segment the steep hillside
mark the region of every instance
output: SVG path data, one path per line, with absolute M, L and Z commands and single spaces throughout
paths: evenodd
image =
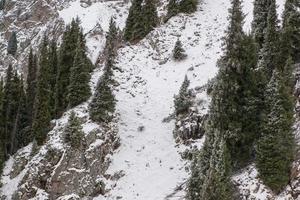
M 63 142 L 63 131 L 71 111 L 64 113 L 63 117 L 57 120 L 53 120 L 54 128 L 48 135 L 47 143 L 38 149 L 33 143 L 19 151 L 7 161 L 1 180 L 2 184 L 0 195 L 3 199 L 56 199 L 65 200 L 69 199 L 128 200 L 142 200 L 185 199 L 185 187 L 190 174 L 189 168 L 190 162 L 182 158 L 182 154 L 186 149 L 201 148 L 204 138 L 200 139 L 189 145 L 177 144 L 173 136 L 176 121 L 163 122 L 165 118 L 174 113 L 173 97 L 177 93 L 186 74 L 191 81 L 191 88 L 196 89 L 206 85 L 208 81 L 214 77 L 218 69 L 215 64 L 222 54 L 222 39 L 228 24 L 227 16 L 230 0 L 203 0 L 195 13 L 189 15 L 181 14 L 171 19 L 154 30 L 143 40 L 134 45 L 124 44 L 118 52 L 115 74 L 117 85 L 114 90 L 117 100 L 117 114 L 112 123 L 105 125 L 98 125 L 91 121 L 88 112 L 88 101 L 73 109 L 82 120 L 87 148 L 74 150 Z M 96 67 L 92 74 L 90 85 L 94 93 L 96 84 L 102 74 L 101 54 L 105 43 L 105 33 L 108 29 L 109 20 L 113 15 L 118 25 L 123 30 L 129 7 L 128 1 L 118 0 L 70 1 L 66 0 L 53 2 L 38 0 L 33 3 L 29 1 L 10 1 L 8 8 L 0 13 L 0 51 L 4 61 L 0 66 L 1 74 L 10 62 L 23 71 L 27 72 L 24 68 L 30 45 L 36 50 L 44 33 L 48 33 L 50 38 L 60 39 L 64 25 L 71 22 L 78 15 L 86 37 L 89 56 Z M 258 181 L 255 165 L 251 165 L 233 178 L 245 199 L 253 199 L 262 200 L 276 197 Z M 7 39 L 12 30 L 16 31 L 21 43 L 15 58 L 6 54 Z M 185 60 L 178 62 L 173 61 L 171 56 L 174 45 L 179 37 L 188 56 Z M 205 91 L 200 91 L 196 95 L 201 115 L 207 112 L 210 100 Z M 246 14 L 245 30 L 250 31 L 252 16 L 252 0 L 244 0 L 244 10 Z M 159 13 L 162 17 L 166 12 L 166 0 L 159 3 Z M 289 187 L 278 199 L 292 199 Z M 280 0 L 278 11 L 282 11 L 284 0 Z

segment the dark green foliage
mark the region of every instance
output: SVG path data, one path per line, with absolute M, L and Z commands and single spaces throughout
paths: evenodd
M 34 102 L 36 94 L 37 75 L 37 57 L 33 53 L 31 48 L 28 60 L 27 71 L 27 82 L 26 80 L 27 85 L 26 92 L 27 100 L 27 104 L 26 106 L 29 117 L 28 120 L 29 125 L 31 126 L 32 123 L 33 113 Z
M 188 56 L 185 54 L 185 50 L 183 49 L 181 41 L 178 39 L 175 45 L 173 52 L 173 59 L 179 61 L 184 59 Z
M 59 65 L 57 79 L 55 99 L 56 100 L 55 105 L 55 113 L 58 115 L 55 117 L 58 117 L 64 112 L 68 105 L 68 99 L 67 101 L 68 91 L 68 87 L 70 83 L 70 77 L 71 69 L 74 63 L 74 58 L 75 56 L 77 43 L 79 35 L 81 34 L 79 24 L 79 20 L 77 19 L 77 21 L 73 20 L 71 24 L 67 26 L 63 36 L 62 43 L 59 50 Z
M 34 114 L 32 128 L 32 132 L 36 141 L 38 145 L 42 145 L 46 138 L 50 127 L 51 113 L 50 104 L 51 90 L 50 79 L 51 75 L 49 59 L 48 41 L 44 38 L 41 48 L 39 63 L 39 69 L 37 86 L 37 90 L 34 107 Z
M 50 105 L 52 119 L 56 117 L 55 108 L 55 99 L 56 85 L 58 70 L 58 62 L 57 49 L 57 45 L 55 41 L 51 41 L 49 49 L 49 64 L 51 73 L 50 82 L 50 89 L 51 93 L 50 98 Z
M 90 70 L 88 65 L 87 64 L 86 60 L 85 49 L 81 47 L 83 47 L 82 40 L 78 39 L 74 61 L 70 74 L 70 83 L 68 87 L 68 100 L 69 106 L 70 108 L 78 105 L 83 102 L 87 100 L 91 94 L 89 84 L 90 76 L 89 72 Z
M 254 16 L 252 24 L 252 33 L 254 36 L 256 42 L 257 42 L 259 49 L 263 47 L 262 46 L 264 42 L 265 35 L 265 31 L 267 27 L 267 21 L 270 4 L 270 1 L 268 0 L 255 0 L 254 3 L 254 10 L 253 14 Z
M 267 80 L 269 80 L 272 75 L 272 71 L 275 69 L 278 64 L 278 58 L 280 57 L 278 53 L 279 37 L 279 30 L 277 14 L 276 7 L 276 1 L 274 0 L 270 0 L 270 5 L 267 20 L 267 27 L 265 31 L 264 42 L 260 54 L 261 59 L 259 63 L 259 68 L 261 68 L 266 76 Z
M 0 0 L 0 10 L 4 10 L 5 6 L 6 0 Z
M 264 120 L 263 134 L 258 143 L 257 148 L 257 157 L 256 162 L 260 177 L 266 185 L 270 187 L 273 191 L 277 193 L 286 186 L 289 180 L 290 169 L 294 158 L 295 148 L 295 139 L 292 131 L 293 119 L 293 111 L 294 105 L 292 95 L 285 82 L 281 73 L 275 70 L 271 79 L 267 86 L 265 94 L 266 109 L 265 122 Z
M 72 112 L 70 115 L 68 123 L 64 131 L 65 135 L 65 142 L 69 144 L 72 148 L 76 149 L 81 147 L 84 136 L 84 135 L 81 124 L 80 119 L 76 116 L 75 112 Z
M 143 35 L 143 28 L 141 22 L 143 21 L 142 18 L 142 4 L 143 0 L 134 0 L 132 1 L 132 5 L 130 8 L 129 13 L 127 18 L 126 23 L 124 34 L 124 39 L 127 41 L 131 41 L 134 39 L 141 39 L 141 35 Z M 142 34 L 140 35 L 137 34 Z
M 198 0 L 182 0 L 179 5 L 179 8 L 180 12 L 187 13 L 192 13 L 196 11 L 197 9 Z
M 104 55 L 105 59 L 111 58 L 114 59 L 114 57 L 115 57 L 119 40 L 119 30 L 116 26 L 116 24 L 113 18 L 111 18 L 109 28 L 109 30 L 106 35 L 106 41 L 104 49 Z
M 180 0 L 182 1 L 174 0 L 169 0 L 168 6 L 167 9 L 167 16 L 166 14 L 165 22 L 169 20 L 171 17 L 175 16 L 179 13 L 192 13 L 196 11 L 197 10 L 198 0 Z
M 285 9 L 283 15 L 283 27 L 282 34 L 283 36 L 281 40 L 282 45 L 286 48 L 281 47 L 282 53 L 284 54 L 291 53 L 287 56 L 291 56 L 293 60 L 297 63 L 298 62 L 300 62 L 300 2 L 296 0 L 287 0 L 285 4 Z M 286 56 L 285 59 L 287 59 Z
M 21 77 L 19 88 L 19 95 L 18 108 L 16 116 L 15 123 L 13 131 L 14 139 L 14 147 L 13 152 L 15 152 L 20 148 L 27 145 L 27 144 L 31 142 L 32 139 L 29 132 L 30 131 L 29 122 L 28 117 L 29 119 L 29 113 L 27 112 L 26 103 L 26 97 L 23 84 L 23 80 Z
M 111 120 L 113 116 L 113 114 L 115 110 L 115 97 L 112 91 L 110 83 L 111 83 L 111 77 L 110 72 L 106 71 L 99 81 L 97 85 L 96 91 L 94 96 L 89 106 L 89 108 L 90 116 L 93 121 L 100 122 L 106 122 Z
M 127 41 L 131 42 L 138 41 L 142 39 L 151 31 L 156 27 L 158 23 L 158 19 L 156 6 L 154 0 L 146 0 L 144 5 L 142 7 L 143 0 L 133 0 L 132 5 L 129 11 L 129 14 L 127 19 L 126 24 L 124 35 L 124 39 Z
M 153 30 L 157 25 L 159 21 L 155 0 L 145 0 L 145 4 L 143 7 L 142 13 L 143 19 L 143 24 L 144 22 L 143 28 L 145 33 L 144 37 L 145 36 Z
M 174 102 L 176 115 L 187 113 L 191 105 L 192 105 L 191 96 L 188 89 L 190 82 L 187 77 L 186 75 L 184 81 L 182 84 L 178 95 L 176 96 L 175 97 Z
M 177 0 L 169 0 L 168 6 L 167 9 L 167 15 L 165 21 L 165 22 L 171 18 L 171 17 L 176 16 L 179 12 L 179 6 L 177 2 Z
M 16 54 L 17 50 L 17 46 L 18 44 L 16 32 L 12 32 L 12 33 L 8 41 L 7 51 L 9 55 L 10 54 L 14 56 Z

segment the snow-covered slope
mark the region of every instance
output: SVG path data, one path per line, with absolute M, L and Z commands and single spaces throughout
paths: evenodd
M 176 144 L 173 137 L 174 121 L 163 123 L 163 119 L 173 113 L 173 98 L 178 92 L 185 75 L 191 80 L 191 88 L 202 86 L 206 84 L 208 80 L 214 77 L 217 71 L 216 63 L 222 52 L 222 41 L 228 22 L 228 9 L 230 5 L 230 0 L 204 0 L 199 6 L 198 11 L 190 15 L 179 15 L 157 28 L 138 44 L 125 46 L 118 51 L 117 66 L 121 71 L 115 71 L 115 78 L 119 85 L 115 89 L 117 103 L 118 123 L 111 126 L 117 126 L 121 145 L 115 152 L 109 152 L 106 158 L 110 165 L 105 173 L 96 178 L 106 183 L 106 195 L 96 195 L 95 200 L 113 200 L 117 199 L 130 200 L 143 200 L 184 199 L 185 194 L 183 189 L 189 176 L 189 162 L 181 158 L 180 153 L 189 147 Z M 104 33 L 108 28 L 109 17 L 114 16 L 120 29 L 124 27 L 129 5 L 122 0 L 102 1 L 95 1 L 90 5 L 79 3 L 83 0 L 76 0 L 72 1 L 59 1 L 57 8 L 52 7 L 55 12 L 53 23 L 62 21 L 68 23 L 77 16 L 81 19 L 83 29 L 86 34 L 87 44 L 90 58 L 95 63 L 102 51 L 105 40 Z M 58 161 L 55 165 L 55 170 L 63 160 L 67 148 L 63 143 L 61 133 L 69 115 L 70 110 L 60 119 L 56 121 L 56 127 L 50 132 L 48 141 L 35 156 L 31 157 L 32 144 L 22 150 L 17 154 L 27 157 L 28 162 L 16 178 L 11 178 L 12 166 L 18 159 L 13 157 L 7 162 L 2 180 L 4 184 L 1 191 L 10 199 L 18 188 L 28 186 L 21 181 L 27 172 L 39 172 L 37 160 L 43 160 L 50 148 L 54 148 L 59 152 Z M 257 181 L 255 168 L 252 164 L 248 169 L 235 176 L 234 180 L 239 179 L 242 186 L 239 190 L 248 192 L 253 199 L 262 200 L 267 199 L 263 185 Z M 88 120 L 87 102 L 73 109 L 79 116 L 85 119 L 84 128 L 87 138 L 90 138 L 94 131 L 102 128 Z M 171 58 L 171 52 L 178 37 L 181 40 L 188 55 L 186 60 L 179 62 L 174 62 Z M 244 0 L 244 11 L 246 15 L 245 31 L 250 31 L 252 16 L 252 0 Z M 106 134 L 100 131 L 90 143 L 89 150 L 94 150 L 96 146 L 100 146 L 104 143 L 99 138 Z M 98 65 L 91 81 L 91 87 L 95 88 L 95 84 L 102 74 L 102 66 Z M 35 199 L 51 199 L 50 195 L 38 187 Z M 197 96 L 204 101 L 203 112 L 207 111 L 209 100 L 204 92 Z M 79 198 L 76 193 L 65 194 L 61 199 Z M 163 1 L 159 9 L 159 14 L 164 14 L 166 1 Z M 258 184 L 263 190 L 253 190 L 253 184 Z M 278 0 L 279 8 L 281 13 L 284 0 Z M 25 29 L 19 33 L 26 36 L 31 33 Z M 200 148 L 204 138 L 196 144 Z M 45 23 L 51 27 L 51 21 Z M 97 157 L 93 157 L 93 161 L 97 161 Z M 119 175 L 116 179 L 106 177 L 113 177 Z M 282 198 L 287 199 L 288 195 Z M 0 41 L 4 40 L 3 36 Z

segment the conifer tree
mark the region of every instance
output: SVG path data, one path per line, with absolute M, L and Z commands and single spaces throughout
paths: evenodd
M 276 0 L 270 0 L 270 4 L 269 9 L 267 20 L 267 27 L 265 31 L 264 41 L 263 46 L 260 53 L 261 60 L 260 60 L 258 65 L 263 71 L 266 77 L 267 82 L 268 81 L 272 75 L 272 73 L 275 68 L 279 63 L 278 58 L 279 58 L 278 51 L 279 44 L 278 43 L 279 37 L 278 32 L 279 34 L 279 30 L 278 21 L 276 7 Z
M 119 31 L 116 25 L 116 23 L 113 18 L 111 18 L 109 26 L 109 30 L 106 35 L 106 41 L 104 49 L 104 54 L 106 59 L 108 58 L 110 53 L 116 54 L 118 38 Z
M 89 71 L 89 67 L 85 61 L 86 61 L 85 49 L 82 48 L 83 44 L 79 37 L 77 44 L 76 53 L 75 55 L 73 67 L 71 68 L 70 79 L 70 83 L 68 87 L 68 99 L 69 107 L 74 107 L 87 100 L 91 94 L 89 84 L 90 76 Z
M 2 117 L 3 109 L 3 104 L 4 90 L 4 86 L 3 79 L 1 79 L 0 84 L 0 120 L 1 118 L 0 123 L 0 175 L 2 172 L 2 170 L 5 160 L 4 141 L 5 137 L 4 139 L 3 124 L 3 115 Z
M 188 112 L 188 110 L 192 104 L 191 100 L 191 96 L 188 89 L 190 82 L 187 77 L 186 75 L 184 81 L 182 84 L 178 95 L 174 97 L 176 98 L 174 100 L 176 115 L 183 114 Z
M 145 4 L 143 7 L 142 13 L 143 17 L 143 28 L 145 33 L 144 37 L 145 36 L 153 30 L 157 25 L 159 21 L 155 0 L 145 0 Z
M 260 177 L 266 185 L 270 187 L 273 191 L 277 193 L 286 186 L 289 180 L 289 175 L 295 152 L 295 139 L 292 131 L 293 119 L 293 108 L 294 106 L 292 96 L 284 81 L 282 74 L 277 69 L 274 70 L 272 78 L 267 86 L 265 95 L 266 109 L 266 117 L 263 129 L 262 128 L 263 134 L 257 144 L 256 162 Z
M 5 6 L 6 0 L 0 0 L 0 10 L 4 10 Z
M 185 50 L 183 48 L 181 41 L 178 39 L 176 42 L 173 52 L 173 59 L 179 61 L 184 59 L 188 56 L 185 54 Z
M 17 51 L 17 42 L 18 44 L 16 32 L 12 32 L 12 33 L 9 39 L 8 44 L 7 50 L 8 54 L 10 54 L 14 56 L 15 56 L 15 55 Z
M 177 0 L 169 0 L 167 9 L 167 13 L 166 17 L 165 22 L 169 20 L 171 17 L 176 16 L 179 12 L 179 6 L 177 2 Z
M 115 110 L 115 97 L 112 91 L 110 83 L 111 83 L 111 76 L 108 70 L 102 76 L 97 85 L 96 91 L 92 100 L 89 106 L 89 108 L 90 116 L 93 121 L 100 122 L 106 122 L 111 120 L 113 116 L 113 114 Z
M 291 56 L 295 63 L 300 62 L 300 2 L 296 0 L 287 0 L 285 4 L 285 7 L 283 15 L 283 26 L 281 44 L 282 42 L 283 47 L 280 48 L 282 52 L 281 54 L 283 54 L 288 55 L 282 59 L 287 59 L 288 56 Z
M 23 80 L 23 78 L 20 79 L 19 90 L 18 108 L 17 110 L 15 119 L 13 131 L 12 131 L 14 136 L 13 147 L 13 152 L 15 152 L 20 148 L 28 144 L 31 140 L 29 130 L 28 119 L 28 115 L 26 107 L 26 97 L 24 89 Z
M 262 48 L 263 42 L 264 44 L 265 31 L 267 27 L 267 21 L 270 4 L 270 1 L 268 0 L 255 0 L 254 3 L 253 15 L 254 17 L 252 23 L 252 33 L 259 47 L 259 49 Z
M 135 39 L 141 39 L 144 34 L 143 32 L 142 21 L 143 23 L 142 10 L 142 6 L 143 0 L 133 0 L 132 4 L 130 8 L 128 17 L 126 21 L 126 24 L 124 34 L 124 39 L 127 41 L 131 41 Z
M 180 7 L 180 12 L 187 13 L 192 13 L 196 11 L 197 9 L 198 0 L 182 0 L 179 5 Z
M 50 103 L 51 89 L 50 82 L 49 82 L 51 75 L 49 60 L 48 42 L 46 38 L 44 38 L 42 44 L 40 53 L 39 66 L 38 80 L 37 85 L 37 91 L 34 106 L 34 115 L 32 127 L 32 132 L 36 140 L 38 145 L 42 145 L 46 138 L 49 129 L 51 117 Z
M 83 142 L 84 135 L 80 121 L 76 115 L 75 112 L 71 112 L 68 122 L 68 123 L 64 131 L 65 135 L 65 142 L 69 144 L 73 148 L 79 148 L 82 144 L 82 140 Z
M 51 89 L 50 106 L 51 111 L 51 115 L 53 118 L 56 117 L 55 108 L 55 99 L 56 85 L 58 70 L 58 64 L 57 49 L 57 45 L 55 40 L 51 41 L 49 49 L 49 62 L 51 73 L 50 83 Z
M 33 113 L 34 102 L 36 94 L 37 75 L 37 57 L 33 53 L 31 48 L 29 55 L 27 69 L 27 76 L 26 85 L 27 83 L 26 94 L 27 98 L 26 99 L 27 101 L 26 106 L 28 115 L 28 124 L 31 126 L 32 123 Z
M 79 19 L 77 18 L 76 20 L 72 20 L 71 25 L 67 26 L 63 36 L 62 43 L 59 50 L 59 66 L 57 78 L 55 97 L 55 112 L 57 116 L 56 117 L 60 116 L 65 110 L 67 108 L 68 104 L 68 98 L 67 100 L 68 92 L 68 87 L 70 83 L 70 75 L 71 69 L 74 63 L 74 60 L 78 38 L 80 34 Z

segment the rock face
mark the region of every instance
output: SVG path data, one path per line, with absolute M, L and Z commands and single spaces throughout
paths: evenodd
M 110 163 L 110 156 L 119 145 L 119 139 L 117 136 L 117 129 L 114 122 L 105 127 L 95 124 L 84 118 L 83 126 L 89 130 L 85 132 L 84 144 L 75 149 L 64 143 L 64 126 L 69 114 L 58 120 L 46 144 L 38 149 L 33 143 L 16 153 L 11 159 L 11 165 L 4 169 L 2 195 L 0 192 L 0 198 L 18 200 L 24 200 L 36 198 L 57 199 L 64 197 L 72 196 L 72 198 L 81 199 L 84 197 L 93 197 L 105 194 L 106 190 L 104 182 L 107 181 L 105 177 L 111 178 L 105 173 Z M 11 185 L 17 183 L 17 186 L 12 193 L 6 193 L 4 190 Z

